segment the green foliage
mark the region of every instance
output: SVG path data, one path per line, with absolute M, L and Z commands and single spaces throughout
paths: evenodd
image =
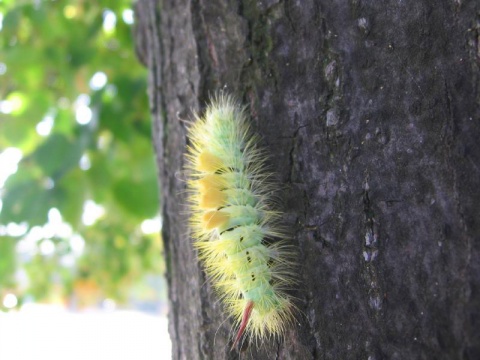
M 157 181 L 152 149 L 146 86 L 146 70 L 140 66 L 133 51 L 132 24 L 128 21 L 130 1 L 120 0 L 86 1 L 80 0 L 46 1 L 0 1 L 0 13 L 3 17 L 0 33 L 0 152 L 12 147 L 22 150 L 22 157 L 17 172 L 9 177 L 0 193 L 2 204 L 0 215 L 0 300 L 6 291 L 14 291 L 20 299 L 31 296 L 40 301 L 54 295 L 68 298 L 88 289 L 96 288 L 101 296 L 124 300 L 128 295 L 128 288 L 149 273 L 162 271 L 161 256 L 161 242 L 158 234 L 144 234 L 140 229 L 141 221 L 158 215 L 158 198 Z M 85 221 L 87 203 L 100 205 L 104 213 L 95 221 Z M 22 224 L 22 231 L 9 231 L 9 225 Z M 52 231 L 52 217 L 59 212 L 61 216 Z M 76 246 L 83 241 L 85 245 L 81 252 Z M 26 275 L 26 282 L 17 279 Z

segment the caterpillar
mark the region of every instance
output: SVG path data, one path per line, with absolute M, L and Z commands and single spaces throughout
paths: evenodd
M 187 184 L 190 213 L 190 227 L 199 259 L 203 262 L 205 271 L 222 301 L 228 315 L 234 319 L 237 334 L 233 341 L 232 350 L 236 347 L 243 335 L 248 333 L 253 339 L 262 340 L 271 337 L 281 337 L 293 319 L 296 307 L 287 291 L 295 281 L 294 269 L 294 249 L 286 239 L 287 230 L 281 225 L 282 214 L 274 197 L 277 187 L 272 180 L 273 174 L 267 170 L 266 161 L 268 157 L 265 151 L 259 147 L 259 136 L 252 133 L 247 120 L 246 110 L 234 97 L 219 93 L 210 102 L 203 117 L 195 115 L 195 120 L 188 128 L 189 143 L 186 156 L 189 178 Z

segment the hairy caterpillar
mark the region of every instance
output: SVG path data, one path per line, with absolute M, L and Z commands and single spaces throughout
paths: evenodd
M 271 336 L 281 336 L 294 317 L 295 307 L 286 290 L 294 282 L 292 248 L 286 241 L 285 231 L 280 224 L 281 213 L 275 209 L 276 205 L 272 194 L 276 189 L 265 166 L 266 154 L 258 146 L 259 138 L 251 133 L 243 107 L 229 95 L 219 95 L 211 101 L 203 118 L 198 117 L 188 130 L 190 144 L 187 148 L 187 169 L 190 174 L 188 183 L 192 233 L 206 272 L 222 300 L 228 313 L 234 320 L 238 329 L 232 348 L 239 342 L 244 332 L 256 339 L 262 340 Z

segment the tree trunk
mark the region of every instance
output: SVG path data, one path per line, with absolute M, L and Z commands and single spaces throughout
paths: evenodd
M 183 169 L 186 140 L 186 120 L 192 119 L 192 111 L 201 111 L 210 95 L 221 89 L 237 95 L 250 108 L 252 125 L 271 155 L 270 162 L 284 188 L 285 223 L 293 229 L 293 242 L 299 249 L 301 283 L 294 291 L 300 311 L 297 324 L 289 329 L 281 341 L 251 342 L 239 357 L 249 359 L 480 359 L 480 4 L 474 1 L 389 0 L 385 1 L 265 0 L 139 0 L 137 4 L 137 40 L 139 56 L 150 69 L 150 97 L 163 207 L 165 255 L 167 261 L 170 304 L 169 317 L 174 359 L 238 359 L 237 351 L 231 351 L 231 325 L 202 270 L 188 234 Z

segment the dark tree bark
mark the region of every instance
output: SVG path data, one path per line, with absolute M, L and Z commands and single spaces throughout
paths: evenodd
M 150 97 L 163 206 L 165 255 L 168 266 L 170 306 L 169 317 L 174 359 L 235 359 L 240 355 L 230 349 L 231 327 L 198 262 L 188 234 L 182 169 L 186 142 L 184 119 L 191 119 L 192 110 L 202 110 L 209 95 L 225 87 L 250 107 L 253 127 L 272 156 L 270 162 L 284 185 L 285 223 L 293 229 L 293 241 L 298 247 L 302 283 L 293 291 L 302 313 L 281 342 L 251 343 L 240 358 L 265 359 L 480 359 L 480 9 L 478 1 L 458 0 L 317 1 L 311 0 L 139 0 L 137 7 L 137 40 L 139 56 L 150 69 Z

